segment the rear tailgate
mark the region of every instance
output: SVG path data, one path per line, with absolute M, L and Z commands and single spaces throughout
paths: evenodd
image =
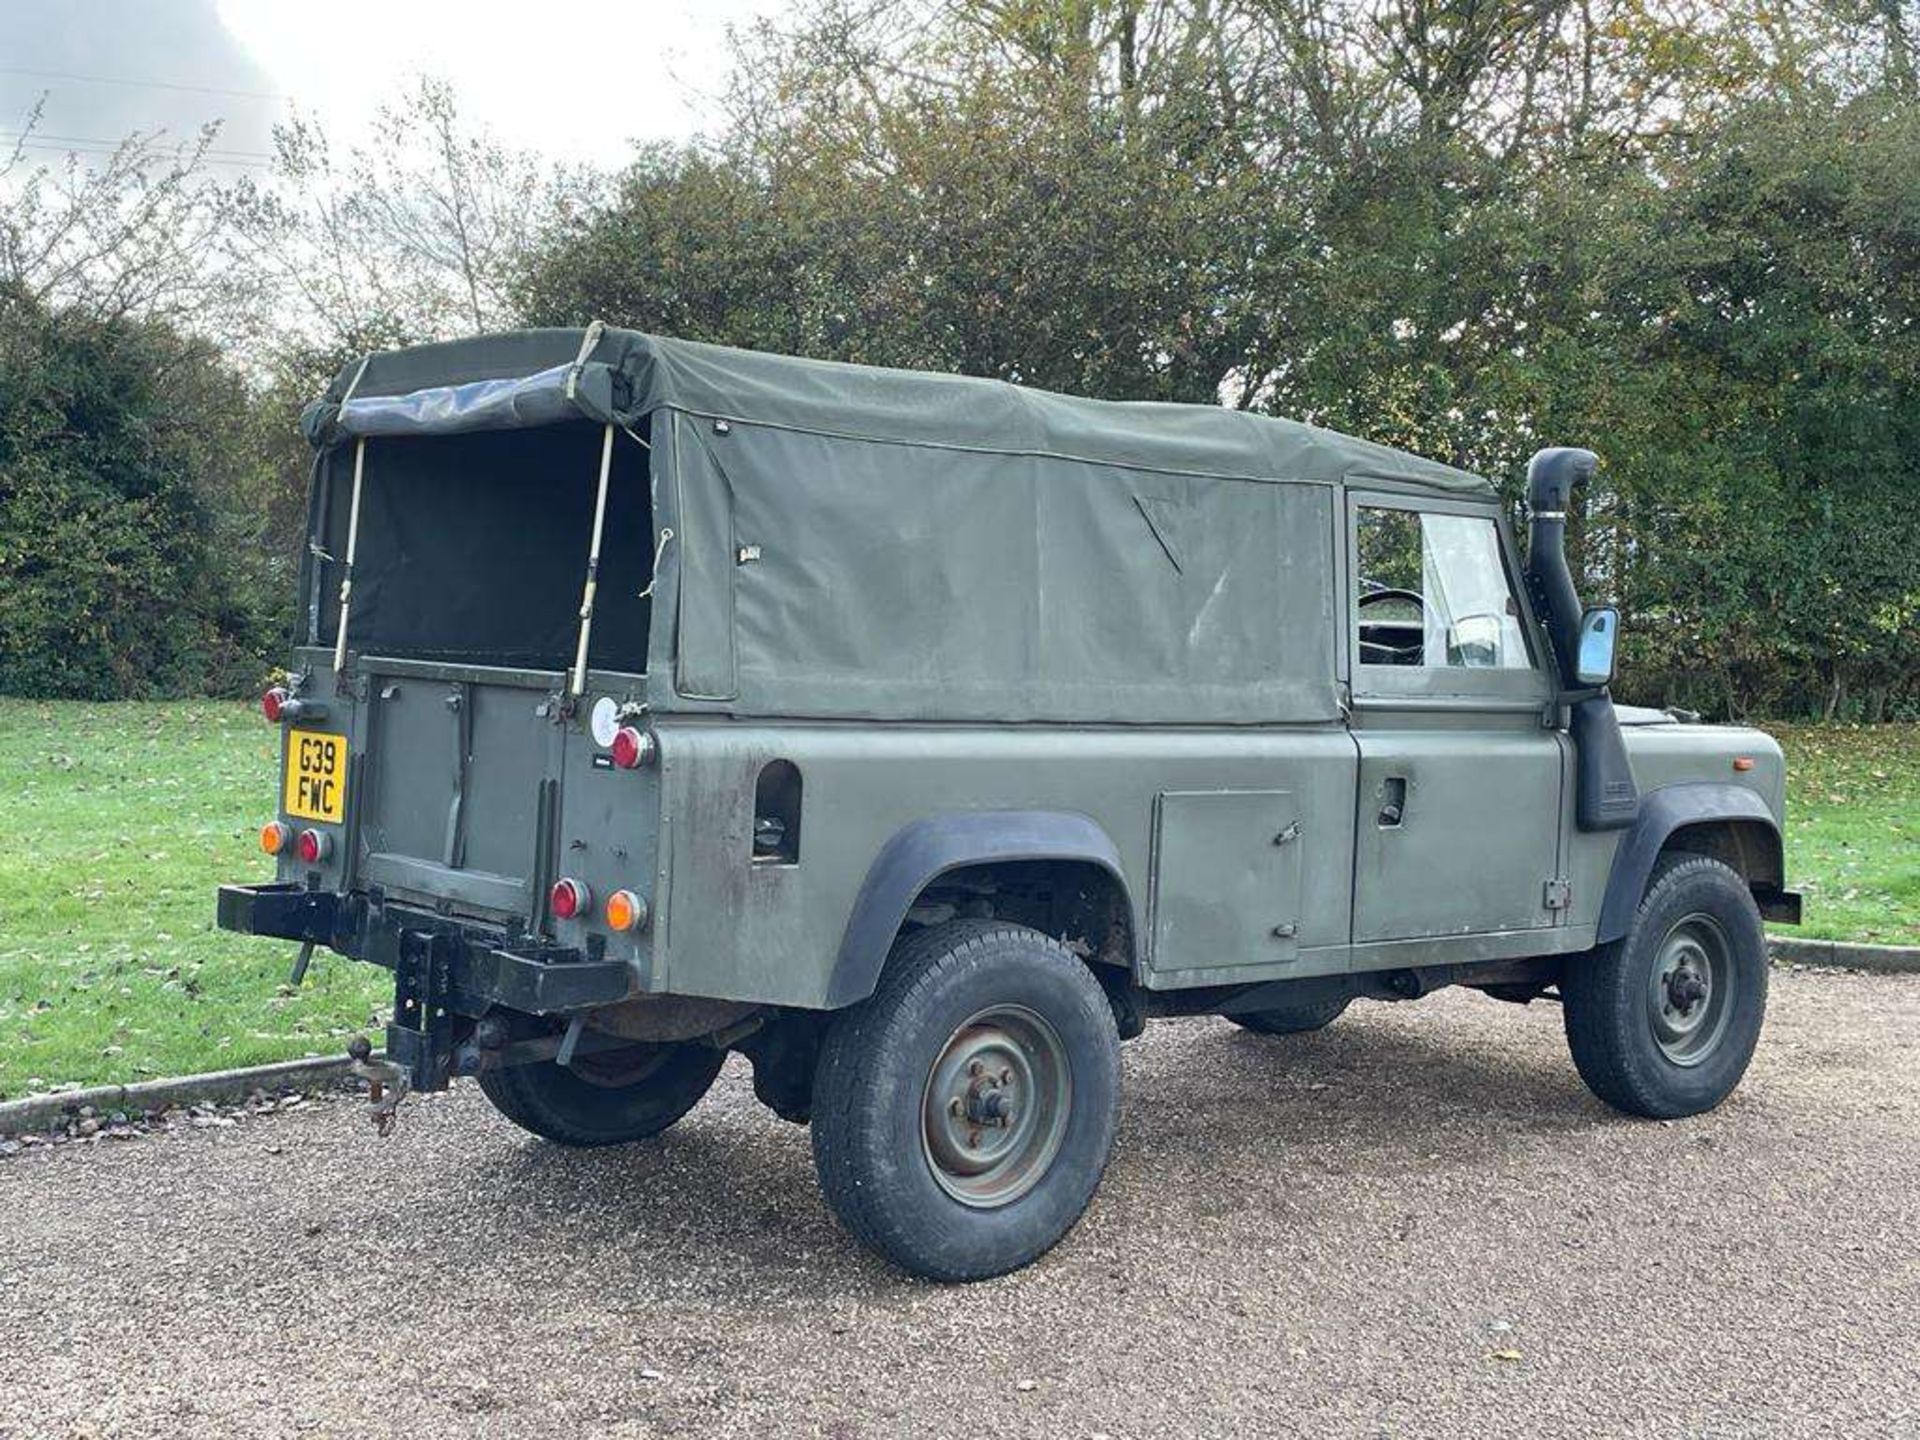
M 360 879 L 398 894 L 444 903 L 456 910 L 537 920 L 550 869 L 567 727 L 556 722 L 554 698 L 563 682 L 558 674 L 369 657 L 362 663 L 368 685 L 366 793 L 359 799 Z

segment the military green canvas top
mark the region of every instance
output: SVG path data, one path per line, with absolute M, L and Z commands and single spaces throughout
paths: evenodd
M 597 327 L 510 332 L 377 354 L 344 368 L 306 418 L 309 437 L 322 446 L 353 435 L 425 434 L 537 425 L 580 416 L 631 425 L 658 409 L 827 436 L 1017 456 L 1049 457 L 1195 477 L 1351 483 L 1388 479 L 1458 495 L 1491 496 L 1490 484 L 1478 476 L 1398 450 L 1305 424 L 1212 406 L 1087 400 L 979 378 L 804 359 Z
M 738 716 L 1128 724 L 1338 723 L 1344 607 L 1337 592 L 1339 488 L 1384 482 L 1459 498 L 1492 498 L 1486 481 L 1445 465 L 1306 425 L 1208 406 L 1103 402 L 1053 395 L 995 381 L 795 359 L 594 327 L 496 335 L 381 354 L 345 369 L 305 418 L 320 455 L 323 494 L 353 469 L 338 441 L 372 438 L 361 457 L 375 483 L 365 534 L 392 535 L 397 560 L 433 553 L 430 533 L 499 522 L 496 510 L 442 511 L 410 532 L 379 500 L 440 473 L 416 438 L 554 427 L 550 461 L 513 466 L 534 484 L 589 480 L 593 461 L 579 443 L 588 421 L 615 423 L 619 465 L 644 445 L 652 505 L 638 535 L 615 504 L 601 584 L 610 596 L 672 597 L 649 607 L 648 696 L 656 711 L 712 711 Z M 464 594 L 469 647 L 477 655 L 506 631 L 489 613 L 487 576 L 471 573 L 453 546 L 445 604 Z M 382 575 L 366 566 L 367 606 L 378 605 Z M 477 502 L 489 468 L 469 465 Z M 653 571 L 618 561 L 623 548 Z

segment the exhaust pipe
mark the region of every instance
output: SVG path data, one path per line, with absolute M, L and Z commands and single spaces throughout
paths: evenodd
M 1525 577 L 1552 644 L 1561 690 L 1581 692 L 1577 664 L 1583 610 L 1565 552 L 1566 525 L 1575 485 L 1590 480 L 1597 468 L 1597 457 L 1589 450 L 1557 446 L 1537 452 L 1528 465 L 1528 502 L 1531 515 Z M 1610 695 L 1604 687 L 1570 703 L 1569 732 L 1576 751 L 1576 823 L 1582 831 L 1601 831 L 1629 827 L 1639 816 L 1639 795 Z

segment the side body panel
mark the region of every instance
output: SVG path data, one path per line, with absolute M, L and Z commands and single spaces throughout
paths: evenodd
M 1741 727 L 1691 724 L 1625 726 L 1624 737 L 1635 780 L 1645 805 L 1658 790 L 1676 785 L 1702 783 L 1733 785 L 1751 793 L 1772 817 L 1777 828 L 1784 828 L 1785 767 L 1778 744 L 1763 733 Z M 1598 936 L 1602 908 L 1616 864 L 1631 831 L 1575 832 L 1569 834 L 1567 871 L 1572 887 L 1570 923 L 1587 926 Z M 1735 772 L 1731 763 L 1739 755 L 1755 761 L 1751 771 Z
M 1344 972 L 1351 921 L 1353 740 L 1342 726 L 1228 730 L 731 723 L 660 717 L 662 822 L 652 990 L 811 1007 L 830 1004 L 833 973 L 849 920 L 874 864 L 897 834 L 931 816 L 994 810 L 1082 815 L 1110 839 L 1137 915 L 1136 971 L 1149 986 L 1164 987 Z M 1210 856 L 1241 864 L 1247 894 L 1271 883 L 1273 900 L 1256 911 L 1266 930 L 1294 925 L 1270 956 L 1230 943 L 1221 954 L 1191 908 Z M 804 839 L 795 865 L 751 864 L 752 803 L 759 769 L 776 758 L 793 762 L 805 781 Z M 1163 797 L 1224 792 L 1258 798 L 1175 802 L 1177 855 L 1165 897 L 1154 893 L 1156 828 Z M 1281 846 L 1273 842 L 1294 817 L 1300 833 Z

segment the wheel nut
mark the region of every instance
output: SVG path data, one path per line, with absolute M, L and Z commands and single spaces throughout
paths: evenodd
M 968 1073 L 971 1077 L 978 1078 L 984 1073 L 984 1067 L 982 1062 L 976 1059 L 969 1063 L 968 1069 Z
M 959 1118 L 964 1114 L 965 1108 L 963 1100 L 957 1096 L 949 1101 L 948 1112 L 952 1117 Z
M 999 1074 L 998 1079 L 999 1084 L 1003 1086 L 1011 1085 L 1012 1079 L 1012 1072 L 1009 1066 L 1002 1069 Z

